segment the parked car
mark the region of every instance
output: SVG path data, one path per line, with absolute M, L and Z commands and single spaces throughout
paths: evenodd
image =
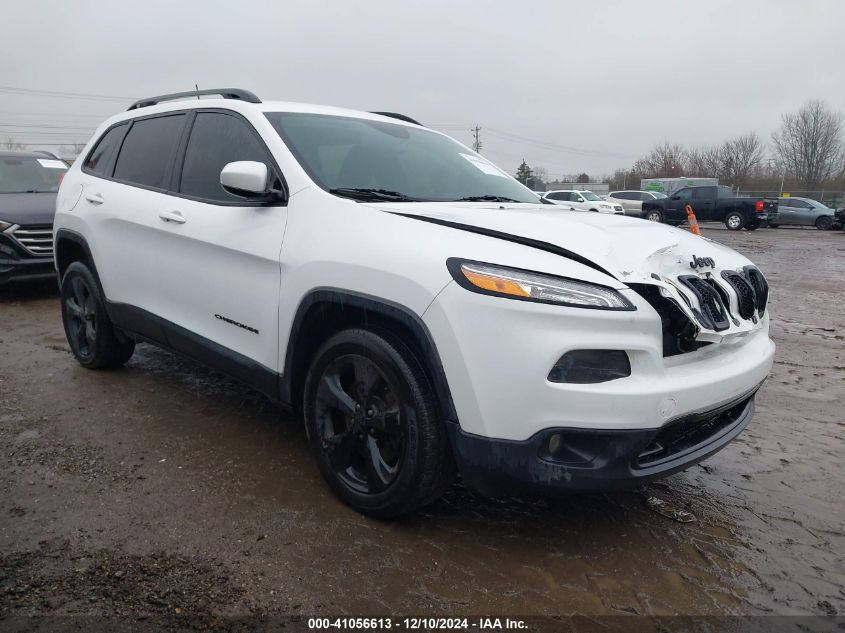
M 0 151 L 0 286 L 10 282 L 54 277 L 53 256 L 53 221 L 59 184 L 67 169 L 66 163 L 38 152 L 16 152 Z
M 774 219 L 777 223 L 778 204 L 776 199 L 736 197 L 730 188 L 725 186 L 701 186 L 681 189 L 667 198 L 642 203 L 642 218 L 657 222 L 664 222 L 676 225 L 687 221 L 686 205 L 692 207 L 698 221 L 714 221 L 723 222 L 729 230 L 753 230 Z
M 625 190 L 612 192 L 608 195 L 608 201 L 622 206 L 626 215 L 630 215 L 641 218 L 643 202 L 667 198 L 665 194 L 654 191 Z
M 55 227 L 55 261 L 61 284 L 61 314 L 70 349 L 83 368 L 104 369 L 126 363 L 139 341 L 151 342 L 225 371 L 303 415 L 308 440 L 327 484 L 350 506 L 372 516 L 389 517 L 413 511 L 437 499 L 459 470 L 467 484 L 492 495 L 523 489 L 591 490 L 633 486 L 680 470 L 721 449 L 744 429 L 754 413 L 754 395 L 773 366 L 765 276 L 746 258 L 722 245 L 685 232 L 621 217 L 567 213 L 539 204 L 536 195 L 469 148 L 406 117 L 292 103 L 266 102 L 243 90 L 203 91 L 144 99 L 101 125 L 61 184 Z M 175 99 L 221 93 L 224 99 Z
M 845 207 L 838 209 L 835 213 L 835 228 L 841 228 L 845 233 Z
M 770 219 L 768 224 L 772 229 L 782 225 L 813 226 L 821 230 L 829 230 L 834 222 L 834 210 L 813 199 L 800 197 L 780 197 L 778 205 L 778 216 L 774 222 Z
M 596 212 L 610 214 L 624 214 L 624 209 L 620 204 L 616 204 L 602 200 L 599 196 L 590 191 L 582 190 L 555 190 L 546 192 L 543 198 L 559 206 L 563 206 L 570 209 Z

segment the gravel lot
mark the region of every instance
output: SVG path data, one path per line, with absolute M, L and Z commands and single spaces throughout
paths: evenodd
M 648 614 L 842 614 L 845 609 L 845 441 L 845 234 L 786 228 L 737 233 L 704 226 L 705 235 L 744 252 L 766 272 L 772 287 L 773 334 L 779 348 L 771 377 L 759 393 L 756 419 L 739 439 L 705 463 L 637 492 L 535 500 L 486 500 L 457 485 L 426 513 L 390 524 L 363 518 L 338 502 L 323 483 L 307 449 L 302 425 L 258 394 L 196 364 L 144 344 L 123 371 L 93 372 L 80 368 L 69 353 L 60 322 L 57 294 L 52 284 L 0 289 L 0 615 L 78 614 L 160 618 L 201 615 L 210 623 L 227 616 L 455 614 Z M 682 524 L 648 509 L 649 495 L 692 513 L 696 521 Z

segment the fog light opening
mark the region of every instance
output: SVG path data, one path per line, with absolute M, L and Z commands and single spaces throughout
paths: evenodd
M 556 383 L 585 384 L 594 384 L 631 376 L 630 360 L 626 352 L 621 350 L 586 350 L 574 350 L 566 353 L 555 363 L 548 375 L 548 381 Z

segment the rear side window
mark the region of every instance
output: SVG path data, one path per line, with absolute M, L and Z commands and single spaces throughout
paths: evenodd
M 698 200 L 707 200 L 712 199 L 716 197 L 716 187 L 699 187 L 694 189 L 693 190 L 694 194 L 694 198 Z
M 268 154 L 262 143 L 247 123 L 237 117 L 221 113 L 209 112 L 201 112 L 196 115 L 186 150 L 181 177 L 180 193 L 209 200 L 225 202 L 245 202 L 243 198 L 230 194 L 223 189 L 220 183 L 220 173 L 226 164 L 237 161 L 255 161 L 265 163 L 272 173 L 273 169 L 268 159 Z M 276 183 L 276 188 L 280 188 L 280 183 Z
M 129 124 L 121 124 L 110 129 L 102 136 L 95 147 L 88 156 L 83 166 L 88 171 L 96 175 L 105 176 L 110 176 L 114 158 L 127 128 Z
M 164 189 L 169 185 L 169 170 L 173 154 L 176 148 L 185 118 L 184 113 L 134 121 L 125 138 L 114 169 L 114 178 L 131 183 L 155 188 Z

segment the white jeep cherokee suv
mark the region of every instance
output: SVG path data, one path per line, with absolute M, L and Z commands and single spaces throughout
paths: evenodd
M 346 503 L 364 513 L 384 518 L 410 512 L 436 499 L 458 472 L 469 485 L 495 495 L 528 488 L 579 490 L 624 487 L 678 471 L 711 455 L 739 434 L 752 418 L 754 396 L 772 365 L 766 279 L 746 258 L 723 246 L 675 228 L 613 215 L 560 213 L 472 150 L 403 116 L 261 100 L 245 90 L 221 90 L 148 98 L 104 122 L 60 185 L 55 222 L 55 262 L 60 280 L 62 317 L 70 346 L 79 363 L 91 369 L 120 366 L 129 359 L 137 342 L 150 342 L 224 371 L 303 414 L 308 437 L 325 480 Z M 210 92 L 223 98 L 197 100 Z

